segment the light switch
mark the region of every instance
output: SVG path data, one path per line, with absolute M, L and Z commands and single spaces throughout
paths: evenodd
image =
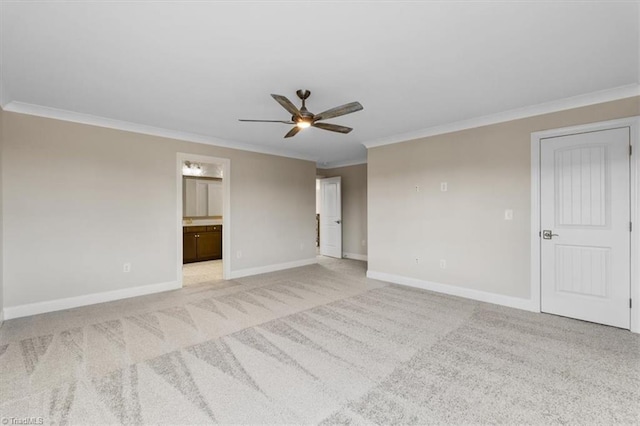
M 513 220 L 513 210 L 510 209 L 506 209 L 504 213 L 504 220 Z
M 447 192 L 448 188 L 447 182 L 441 182 L 440 184 L 440 188 L 441 192 Z

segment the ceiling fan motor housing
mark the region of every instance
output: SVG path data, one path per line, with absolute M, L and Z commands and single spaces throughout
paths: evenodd
M 314 114 L 310 112 L 304 107 L 303 106 L 300 110 L 300 115 L 298 116 L 292 116 L 292 121 L 296 122 L 301 122 L 301 121 L 305 122 L 309 122 L 313 121 L 314 115 Z

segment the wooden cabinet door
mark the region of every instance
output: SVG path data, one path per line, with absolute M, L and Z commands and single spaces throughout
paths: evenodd
M 183 234 L 183 263 L 193 262 L 197 260 L 197 240 L 196 235 L 198 234 L 192 233 Z
M 215 231 L 213 232 L 205 232 L 199 234 L 198 243 L 198 260 L 204 260 L 217 259 L 221 258 L 221 233 Z
M 222 230 L 218 231 L 213 232 L 215 238 L 214 242 L 216 257 L 214 258 L 218 259 L 222 259 Z

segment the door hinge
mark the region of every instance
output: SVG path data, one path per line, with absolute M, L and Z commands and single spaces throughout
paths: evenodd
M 632 300 L 630 297 L 629 302 L 629 308 L 632 308 Z
M 629 145 L 629 154 L 631 157 L 632 153 L 632 145 Z
M 539 237 L 543 236 L 542 235 L 541 231 L 539 231 Z
M 630 222 L 630 224 L 629 229 L 631 233 L 632 231 L 632 222 Z

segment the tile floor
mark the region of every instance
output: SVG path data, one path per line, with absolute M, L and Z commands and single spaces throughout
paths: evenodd
M 223 279 L 223 262 L 221 258 L 220 260 L 205 261 L 186 264 L 183 265 L 183 285 L 188 286 L 219 281 Z

